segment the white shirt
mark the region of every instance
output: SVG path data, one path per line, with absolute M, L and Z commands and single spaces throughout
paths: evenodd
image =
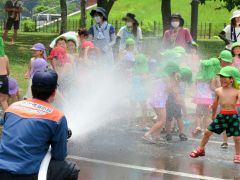
M 226 38 L 231 42 L 232 42 L 231 37 L 231 25 L 227 25 L 223 30 L 226 34 Z M 237 42 L 240 42 L 240 27 L 235 27 L 235 30 L 237 38 Z

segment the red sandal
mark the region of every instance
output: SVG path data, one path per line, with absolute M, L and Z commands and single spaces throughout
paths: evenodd
M 239 165 L 240 161 L 240 155 L 235 155 L 234 158 L 234 163 L 238 163 Z
M 195 158 L 199 157 L 200 156 L 205 156 L 205 150 L 198 147 L 198 148 L 191 152 L 190 157 Z

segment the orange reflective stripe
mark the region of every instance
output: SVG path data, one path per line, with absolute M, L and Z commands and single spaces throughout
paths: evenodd
M 13 104 L 6 110 L 6 112 L 10 112 L 25 118 L 35 118 L 46 119 L 51 120 L 57 122 L 64 116 L 63 113 L 58 110 L 47 103 L 39 100 L 32 99 L 32 100 L 21 101 Z

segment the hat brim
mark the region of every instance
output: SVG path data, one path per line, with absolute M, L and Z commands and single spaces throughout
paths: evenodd
M 95 12 L 96 13 L 98 13 L 103 14 L 101 15 L 105 18 L 107 18 L 106 14 L 104 12 L 96 10 L 92 10 L 90 13 L 91 17 L 94 17 Z
M 218 57 L 220 60 L 224 60 L 223 61 L 228 63 L 232 63 L 233 62 L 222 58 L 220 56 Z
M 220 73 L 222 72 L 218 73 L 218 75 L 220 75 L 224 77 L 233 77 L 231 75 L 224 73 Z
M 44 51 L 42 49 L 34 48 L 30 48 L 30 50 L 39 51 Z
M 230 18 L 230 20 L 234 19 L 235 18 L 240 17 L 240 13 L 239 15 L 235 15 Z
M 96 12 L 96 10 L 92 10 L 90 13 L 91 17 L 93 17 Z

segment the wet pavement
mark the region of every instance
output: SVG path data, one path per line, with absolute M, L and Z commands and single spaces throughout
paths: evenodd
M 200 140 L 197 138 L 190 137 L 190 127 L 187 127 L 188 131 L 189 140 L 184 142 L 180 141 L 177 135 L 173 136 L 173 141 L 169 142 L 162 141 L 161 143 L 155 144 L 150 144 L 141 139 L 144 133 L 145 132 L 135 126 L 129 127 L 127 125 L 127 120 L 121 119 L 111 121 L 105 126 L 100 128 L 84 137 L 73 138 L 69 143 L 69 158 L 77 162 L 81 170 L 79 179 L 82 180 L 163 180 L 177 180 L 200 179 L 206 179 L 210 180 L 219 179 L 240 179 L 240 165 L 233 163 L 234 147 L 231 139 L 229 147 L 226 151 L 220 148 L 222 137 L 215 135 L 213 136 L 207 146 L 206 151 L 206 156 L 196 159 L 189 158 L 189 153 L 197 146 Z

